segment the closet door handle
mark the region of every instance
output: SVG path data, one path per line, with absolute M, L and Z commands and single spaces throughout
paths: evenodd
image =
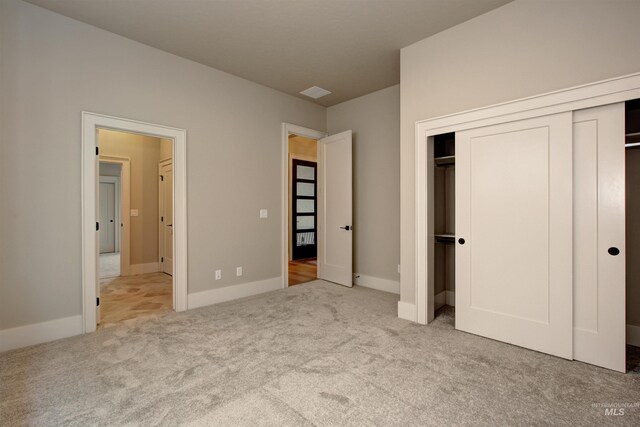
M 464 238 L 460 238 L 459 237 L 458 242 L 460 245 L 464 245 L 465 244 L 465 240 Z
M 617 256 L 620 252 L 620 250 L 616 247 L 611 247 L 608 249 L 608 253 L 613 256 Z
M 339 227 L 340 229 L 344 229 L 344 230 L 348 231 L 353 229 L 354 228 L 348 225 L 343 227 Z

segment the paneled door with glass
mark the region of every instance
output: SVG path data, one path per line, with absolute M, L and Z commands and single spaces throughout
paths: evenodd
M 292 205 L 292 216 L 293 220 L 292 229 L 292 259 L 295 260 L 311 258 L 315 258 L 317 254 L 317 246 L 316 242 L 317 230 L 317 210 L 316 212 L 317 200 L 316 163 L 314 162 L 292 159 L 292 187 L 293 192 Z

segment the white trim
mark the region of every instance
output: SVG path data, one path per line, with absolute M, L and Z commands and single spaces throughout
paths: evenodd
M 282 202 L 281 223 L 282 228 L 281 251 L 281 261 L 282 287 L 288 287 L 288 245 L 289 237 L 288 212 L 289 173 L 288 172 L 289 162 L 288 135 L 293 134 L 317 140 L 326 137 L 328 133 L 287 123 L 282 123 L 282 138 L 281 157 L 282 161 L 281 168 L 281 198 Z
M 125 276 L 130 275 L 130 214 L 130 158 L 117 156 L 103 155 L 99 155 L 99 162 L 119 164 L 121 166 L 120 177 L 120 189 L 119 194 L 120 198 L 119 205 L 120 209 L 119 214 L 120 222 L 122 226 L 118 227 L 120 239 L 120 275 Z
M 183 311 L 187 309 L 187 186 L 186 130 L 114 117 L 83 111 L 81 115 L 82 119 L 82 137 L 81 141 L 82 159 L 81 192 L 82 220 L 82 229 L 83 331 L 87 333 L 96 330 L 96 314 L 97 252 L 97 234 L 95 226 L 97 216 L 96 207 L 96 186 L 97 176 L 96 165 L 97 129 L 102 128 L 122 131 L 164 138 L 173 139 L 174 187 L 174 247 L 175 251 L 174 262 L 173 290 L 174 306 L 175 311 Z
M 274 278 L 236 285 L 188 294 L 188 305 L 189 309 L 207 306 L 246 297 L 282 289 L 282 277 L 276 277 Z
M 416 322 L 416 308 L 415 304 L 407 303 L 408 302 L 398 301 L 398 318 L 406 320 Z
M 81 315 L 77 315 L 44 322 L 3 330 L 0 331 L 0 352 L 6 351 L 29 346 L 52 341 L 76 335 L 82 334 L 83 330 L 83 320 Z
M 455 291 L 444 291 L 446 292 L 445 297 L 445 301 L 446 305 L 448 305 L 452 307 L 455 307 Z
M 433 169 L 431 158 L 433 154 L 429 148 L 434 135 L 465 130 L 485 126 L 564 112 L 572 111 L 640 98 L 640 73 L 633 74 L 499 104 L 459 113 L 416 122 L 415 127 L 415 221 L 414 225 L 416 234 L 415 249 L 415 288 L 417 315 L 417 323 L 427 324 L 433 317 L 433 268 L 430 264 L 433 241 L 432 207 Z
M 626 342 L 628 345 L 632 345 L 638 347 L 640 347 L 640 326 L 633 325 L 627 324 L 626 327 Z
M 365 287 L 382 291 L 396 294 L 400 294 L 400 282 L 387 279 L 370 276 L 359 274 L 354 274 L 354 278 L 353 283 L 358 286 Z
M 151 262 L 153 263 L 138 264 L 134 264 L 130 265 L 130 275 L 134 275 L 151 273 L 160 272 L 160 262 Z
M 450 291 L 444 290 L 435 295 L 434 302 L 434 309 L 438 309 L 445 305 L 453 307 L 455 306 L 455 291 Z
M 434 306 L 436 310 L 442 307 L 442 306 L 446 305 L 446 291 L 442 291 L 438 293 L 437 293 L 434 298 Z

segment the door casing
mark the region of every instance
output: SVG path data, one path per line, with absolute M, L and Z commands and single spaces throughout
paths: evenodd
M 289 135 L 293 134 L 316 140 L 326 137 L 328 133 L 287 123 L 282 123 L 281 170 L 281 227 L 282 231 L 281 248 L 281 271 L 283 288 L 287 288 L 289 285 L 288 281 L 289 249 L 290 234 L 288 221 L 289 201 L 289 152 L 288 143 Z M 320 166 L 319 162 L 320 160 L 318 155 L 318 167 Z
M 101 128 L 165 138 L 173 140 L 174 188 L 174 257 L 173 304 L 175 312 L 187 310 L 187 209 L 186 178 L 187 174 L 186 149 L 186 130 L 128 119 L 120 118 L 85 111 L 81 113 L 82 157 L 81 191 L 82 221 L 82 294 L 83 333 L 94 332 L 97 324 L 96 311 L 97 297 L 96 286 L 98 281 L 97 272 L 97 250 L 98 232 L 96 228 L 97 217 L 98 153 L 97 131 Z

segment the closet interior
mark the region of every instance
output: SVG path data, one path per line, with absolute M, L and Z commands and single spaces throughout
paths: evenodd
M 434 136 L 433 152 L 434 166 L 434 283 L 435 302 L 434 307 L 436 317 L 445 306 L 453 307 L 455 303 L 455 133 L 447 133 Z
M 634 329 L 640 325 L 640 265 L 637 261 L 640 257 L 640 120 L 640 99 L 626 101 L 625 110 L 625 179 L 626 183 L 625 188 L 625 223 L 626 265 L 626 323 Z

